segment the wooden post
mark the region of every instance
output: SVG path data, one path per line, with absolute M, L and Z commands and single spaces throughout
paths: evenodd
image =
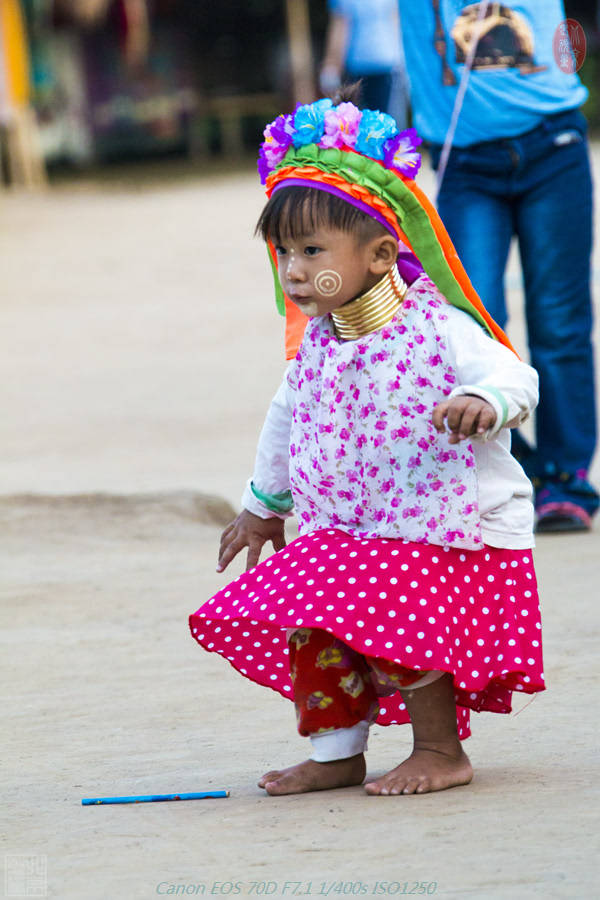
M 30 188 L 40 188 L 46 185 L 46 175 L 40 145 L 36 118 L 30 104 L 29 56 L 23 16 L 19 0 L 0 0 L 0 138 L 6 147 L 7 167 L 10 183 Z
M 288 38 L 291 66 L 294 102 L 309 103 L 315 99 L 315 89 L 313 73 L 313 64 L 308 5 L 307 0 L 286 0 Z

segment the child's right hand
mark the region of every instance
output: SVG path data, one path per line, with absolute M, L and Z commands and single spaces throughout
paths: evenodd
M 258 564 L 262 547 L 267 541 L 271 541 L 275 551 L 282 549 L 286 546 L 283 520 L 277 517 L 263 519 L 244 509 L 233 522 L 228 525 L 222 534 L 221 539 L 218 562 L 216 572 L 223 572 L 241 549 L 247 546 L 248 550 L 246 565 L 246 571 Z

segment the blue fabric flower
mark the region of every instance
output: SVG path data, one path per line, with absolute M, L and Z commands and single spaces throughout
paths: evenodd
M 398 130 L 395 120 L 390 115 L 373 110 L 363 110 L 363 112 L 355 146 L 355 150 L 371 158 L 380 160 L 384 160 L 384 145 L 387 140 L 397 134 Z
M 333 105 L 331 99 L 325 98 L 310 104 L 299 106 L 294 115 L 294 121 L 295 133 L 293 139 L 294 146 L 297 147 L 313 143 L 318 143 L 323 135 L 325 126 L 325 112 Z

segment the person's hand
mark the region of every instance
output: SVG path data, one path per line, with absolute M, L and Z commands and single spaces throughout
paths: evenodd
M 259 561 L 261 549 L 267 541 L 271 541 L 276 552 L 286 546 L 283 520 L 277 517 L 263 519 L 244 509 L 233 522 L 228 525 L 222 533 L 217 568 L 217 572 L 223 572 L 235 557 L 244 547 L 248 547 L 246 570 L 255 566 Z
M 341 72 L 338 66 L 331 64 L 325 63 L 322 67 L 319 74 L 319 83 L 322 93 L 327 96 L 337 91 L 341 84 Z
M 491 404 L 479 397 L 472 395 L 463 395 L 441 403 L 436 406 L 432 415 L 432 421 L 437 431 L 441 433 L 445 432 L 445 418 L 450 432 L 449 443 L 455 444 L 473 435 L 482 435 L 493 426 L 496 420 L 496 412 Z

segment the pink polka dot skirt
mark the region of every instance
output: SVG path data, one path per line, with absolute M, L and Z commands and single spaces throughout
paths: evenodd
M 361 539 L 337 530 L 321 530 L 302 536 L 219 591 L 189 618 L 192 635 L 205 649 L 222 655 L 243 675 L 293 700 L 293 687 L 288 668 L 287 628 L 321 628 L 367 656 L 384 658 L 416 671 L 443 670 L 453 674 L 460 738 L 469 736 L 469 710 L 510 713 L 512 691 L 532 693 L 544 690 L 540 617 L 536 580 L 530 550 L 511 550 L 486 547 L 476 552 L 390 539 Z M 378 725 L 403 724 L 410 720 L 399 693 L 381 699 Z

